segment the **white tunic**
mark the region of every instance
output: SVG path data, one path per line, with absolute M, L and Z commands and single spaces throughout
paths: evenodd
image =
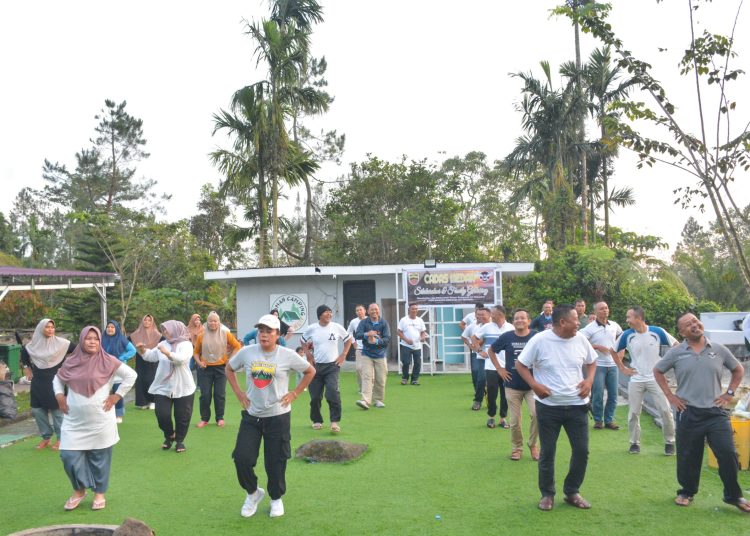
M 101 387 L 90 397 L 83 396 L 69 389 L 67 397 L 68 413 L 64 415 L 61 429 L 60 450 L 90 450 L 107 448 L 117 443 L 119 439 L 114 406 L 106 413 L 103 408 L 104 403 L 110 394 L 113 383 L 121 383 L 116 393 L 123 398 L 136 382 L 137 374 L 133 369 L 122 363 L 109 381 Z M 53 381 L 53 387 L 55 395 L 64 393 L 64 384 L 56 374 Z
M 193 394 L 196 388 L 189 366 L 190 359 L 193 355 L 193 344 L 189 341 L 180 342 L 172 352 L 172 361 L 159 349 L 161 345 L 170 346 L 168 342 L 162 341 L 157 347 L 146 351 L 142 357 L 147 361 L 159 363 L 154 378 L 148 392 L 155 395 L 161 395 L 173 398 L 180 398 Z

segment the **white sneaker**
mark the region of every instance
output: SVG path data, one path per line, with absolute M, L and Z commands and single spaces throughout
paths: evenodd
M 121 417 L 116 417 L 116 422 L 117 424 L 121 424 L 123 422 L 123 418 Z
M 366 410 L 369 409 L 369 404 L 363 399 L 356 401 L 356 405 Z
M 271 500 L 270 513 L 270 517 L 280 517 L 284 515 L 284 506 L 281 498 L 276 500 Z
M 241 509 L 241 515 L 244 517 L 251 517 L 256 513 L 258 505 L 265 495 L 265 491 L 261 488 L 259 486 L 253 494 L 248 494 L 245 500 Z
M 378 408 L 384 408 L 385 406 L 385 405 L 382 401 L 378 400 L 376 400 L 374 404 L 375 407 Z
M 155 410 L 155 403 L 151 403 L 148 405 L 148 409 L 153 410 Z

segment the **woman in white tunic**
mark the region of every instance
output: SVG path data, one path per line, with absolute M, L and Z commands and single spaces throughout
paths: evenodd
M 184 442 L 192 416 L 194 395 L 196 388 L 189 366 L 190 359 L 193 355 L 193 347 L 187 327 L 180 321 L 170 320 L 161 324 L 160 328 L 164 339 L 154 349 L 147 349 L 142 342 L 136 348 L 145 361 L 158 363 L 154 379 L 148 391 L 155 397 L 155 412 L 158 424 L 164 435 L 163 450 L 169 450 L 174 441 L 177 453 L 185 452 L 186 448 Z M 174 424 L 172 418 L 174 412 Z
M 56 398 L 64 416 L 61 431 L 60 455 L 66 472 L 75 491 L 65 504 L 65 510 L 74 510 L 86 496 L 86 489 L 90 488 L 94 493 L 92 510 L 102 510 L 106 505 L 104 494 L 108 488 L 113 445 L 119 441 L 119 437 L 113 407 L 134 385 L 137 375 L 131 368 L 103 350 L 101 346 L 101 331 L 93 326 L 87 326 L 81 331 L 78 347 L 66 360 L 54 378 L 53 385 Z M 116 393 L 110 394 L 111 385 L 116 381 L 121 384 Z M 67 396 L 63 393 L 68 386 Z

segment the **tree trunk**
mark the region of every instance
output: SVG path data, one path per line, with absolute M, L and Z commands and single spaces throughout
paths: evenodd
M 602 177 L 604 212 L 604 238 L 605 246 L 610 247 L 609 219 L 609 208 L 608 180 L 607 159 L 605 153 L 606 150 L 603 146 L 601 155 Z M 605 138 L 606 132 L 602 117 L 601 122 L 601 135 L 602 143 Z
M 579 129 L 579 146 L 582 151 L 581 160 L 581 198 L 582 234 L 584 245 L 589 245 L 588 203 L 589 191 L 588 185 L 587 156 L 584 149 L 585 135 L 585 116 L 582 114 Z M 583 100 L 583 96 L 581 76 L 581 61 L 579 25 L 575 21 L 574 26 L 575 45 L 577 90 L 579 99 Z

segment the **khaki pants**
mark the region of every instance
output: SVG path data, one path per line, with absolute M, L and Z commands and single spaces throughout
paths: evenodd
M 640 420 L 640 416 L 642 409 L 644 396 L 647 392 L 652 394 L 652 399 L 663 421 L 662 430 L 665 443 L 675 444 L 675 426 L 671 408 L 663 392 L 657 384 L 655 380 L 650 380 L 645 382 L 636 382 L 630 381 L 628 385 L 629 412 L 628 419 L 628 426 L 630 439 L 630 443 L 640 445 L 640 437 L 641 433 Z
M 362 399 L 369 404 L 375 401 L 384 401 L 386 378 L 388 370 L 386 357 L 373 359 L 363 355 L 361 382 L 361 391 Z
M 506 387 L 505 391 L 509 409 L 509 421 L 511 433 L 512 450 L 521 450 L 523 446 L 522 417 L 522 404 L 525 399 L 530 416 L 529 439 L 527 445 L 530 447 L 536 446 L 538 438 L 538 430 L 536 416 L 536 409 L 533 390 L 524 391 L 513 389 Z
M 370 359 L 363 355 L 361 349 L 355 349 L 355 365 L 357 381 L 357 392 L 361 394 L 362 388 L 362 372 L 365 365 L 365 360 Z

